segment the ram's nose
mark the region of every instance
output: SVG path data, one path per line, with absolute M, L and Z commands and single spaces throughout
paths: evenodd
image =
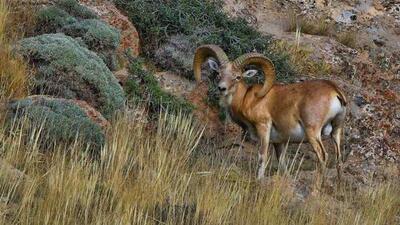
M 218 90 L 221 92 L 225 92 L 227 88 L 224 86 L 218 86 Z

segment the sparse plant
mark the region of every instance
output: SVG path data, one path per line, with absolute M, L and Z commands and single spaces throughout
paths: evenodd
M 357 42 L 357 36 L 356 32 L 351 32 L 351 31 L 349 32 L 343 32 L 338 34 L 337 37 L 337 41 L 344 45 L 349 47 L 352 48 L 356 48 Z
M 177 112 L 190 113 L 194 108 L 194 106 L 183 99 L 180 98 L 168 93 L 161 89 L 158 82 L 154 76 L 154 74 L 148 71 L 143 68 L 143 63 L 141 59 L 137 59 L 131 58 L 131 63 L 129 68 L 130 76 L 128 80 L 125 85 L 125 90 L 128 98 L 136 104 L 147 104 L 151 112 L 158 114 L 159 111 L 163 111 L 167 110 L 173 112 Z

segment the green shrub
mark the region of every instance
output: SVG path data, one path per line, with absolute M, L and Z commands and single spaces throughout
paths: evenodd
M 83 109 L 82 109 L 77 105 L 64 99 L 57 99 L 35 96 L 34 98 L 30 97 L 10 103 L 8 107 L 8 121 L 14 121 L 15 118 L 23 121 L 22 127 L 30 134 L 34 131 L 38 132 L 40 127 L 42 127 L 39 139 L 40 143 L 47 146 L 52 144 L 56 145 L 61 143 L 68 144 L 74 143 L 77 137 L 86 144 L 90 145 L 90 149 L 98 154 L 105 141 L 105 136 L 100 126 L 89 119 Z M 52 148 L 43 148 L 47 150 Z
M 191 37 L 192 49 L 202 44 L 216 44 L 221 46 L 232 59 L 237 57 L 242 54 L 255 51 L 265 54 L 273 61 L 276 67 L 279 80 L 289 80 L 294 73 L 285 55 L 276 54 L 269 51 L 269 45 L 271 42 L 271 38 L 263 35 L 248 25 L 244 19 L 236 18 L 230 18 L 223 12 L 222 5 L 222 1 L 218 0 L 214 1 L 203 1 L 181 0 L 172 1 L 160 0 L 149 1 L 143 0 L 115 0 L 117 6 L 121 9 L 126 11 L 130 19 L 134 22 L 136 27 L 141 35 L 144 44 L 143 49 L 145 54 L 149 57 L 154 59 L 155 52 L 159 47 L 167 42 L 169 37 L 180 34 Z M 178 68 L 184 71 L 186 66 L 177 64 Z
M 63 34 L 46 34 L 40 36 L 24 39 L 19 42 L 17 49 L 21 54 L 29 60 L 31 64 L 35 65 L 36 71 L 36 75 L 33 82 L 35 87 L 33 91 L 34 93 L 51 95 L 64 98 L 84 100 L 103 114 L 106 118 L 110 118 L 115 111 L 121 108 L 124 104 L 125 99 L 123 91 L 117 80 L 101 59 L 94 53 L 83 47 L 74 39 Z
M 158 82 L 152 73 L 143 69 L 142 61 L 139 59 L 132 59 L 129 69 L 130 76 L 125 85 L 126 94 L 129 99 L 135 103 L 140 103 L 138 102 L 143 101 L 142 103 L 148 104 L 149 108 L 152 113 L 157 113 L 161 110 L 166 111 L 189 113 L 193 111 L 194 106 L 183 99 L 179 98 L 168 93 L 162 90 Z
M 62 32 L 69 36 L 76 38 L 81 38 L 86 45 L 87 45 L 89 49 L 97 53 L 99 57 L 103 59 L 103 60 L 111 70 L 115 70 L 117 65 L 116 58 L 116 51 L 119 45 L 120 41 L 120 34 L 118 30 L 101 21 L 94 19 L 89 19 L 67 25 L 62 28 Z

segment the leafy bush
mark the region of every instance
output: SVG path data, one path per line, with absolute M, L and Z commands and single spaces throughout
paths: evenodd
M 40 127 L 41 128 L 39 140 L 40 140 L 41 144 L 47 146 L 52 144 L 56 145 L 62 143 L 69 144 L 74 143 L 77 137 L 85 143 L 90 145 L 91 150 L 99 152 L 100 148 L 104 145 L 105 137 L 103 132 L 100 126 L 89 119 L 84 111 L 77 105 L 65 99 L 57 99 L 35 96 L 16 101 L 8 105 L 9 113 L 8 117 L 10 122 L 16 118 L 25 122 L 23 125 L 22 123 L 23 129 L 28 129 L 29 133 L 33 131 L 39 132 Z
M 192 37 L 191 42 L 194 48 L 202 44 L 216 44 L 221 46 L 231 58 L 235 58 L 242 54 L 255 51 L 265 54 L 274 62 L 277 70 L 278 78 L 282 80 L 289 80 L 294 73 L 285 55 L 276 54 L 269 51 L 269 46 L 271 42 L 271 38 L 263 35 L 248 25 L 245 20 L 238 18 L 230 18 L 222 11 L 222 1 L 218 0 L 212 1 L 203 1 L 181 0 L 172 1 L 160 0 L 149 1 L 143 0 L 114 0 L 120 9 L 125 10 L 130 18 L 135 24 L 141 35 L 144 46 L 143 50 L 148 57 L 154 58 L 155 52 L 160 46 L 167 42 L 168 38 L 178 34 L 187 35 Z M 184 66 L 176 65 L 180 70 L 185 70 Z
M 131 64 L 129 68 L 130 75 L 125 85 L 125 89 L 127 96 L 131 100 L 136 103 L 140 101 L 144 101 L 148 104 L 149 108 L 152 113 L 157 113 L 161 110 L 169 109 L 168 111 L 188 113 L 194 109 L 194 106 L 182 99 L 174 96 L 162 90 L 158 83 L 158 82 L 152 73 L 143 69 L 142 61 L 139 59 L 132 59 Z
M 89 19 L 67 25 L 62 28 L 62 32 L 69 36 L 76 38 L 81 38 L 86 45 L 87 45 L 89 49 L 97 53 L 99 57 L 103 59 L 103 60 L 111 70 L 116 69 L 117 62 L 116 57 L 116 51 L 119 45 L 120 41 L 120 34 L 118 30 L 106 24 L 101 21 L 93 19 Z
M 74 39 L 63 34 L 47 34 L 39 36 L 20 40 L 17 50 L 25 57 L 29 59 L 30 63 L 35 65 L 36 71 L 36 75 L 33 82 L 35 87 L 33 91 L 40 94 L 46 94 L 64 98 L 84 100 L 92 106 L 100 111 L 106 118 L 110 118 L 115 111 L 121 108 L 124 104 L 125 99 L 123 91 L 120 85 L 111 72 L 100 58 L 95 54 L 82 46 Z

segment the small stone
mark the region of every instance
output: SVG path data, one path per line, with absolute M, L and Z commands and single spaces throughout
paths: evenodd
M 367 105 L 367 101 L 361 96 L 355 96 L 354 98 L 354 102 L 357 106 L 361 107 L 365 105 L 366 103 Z

